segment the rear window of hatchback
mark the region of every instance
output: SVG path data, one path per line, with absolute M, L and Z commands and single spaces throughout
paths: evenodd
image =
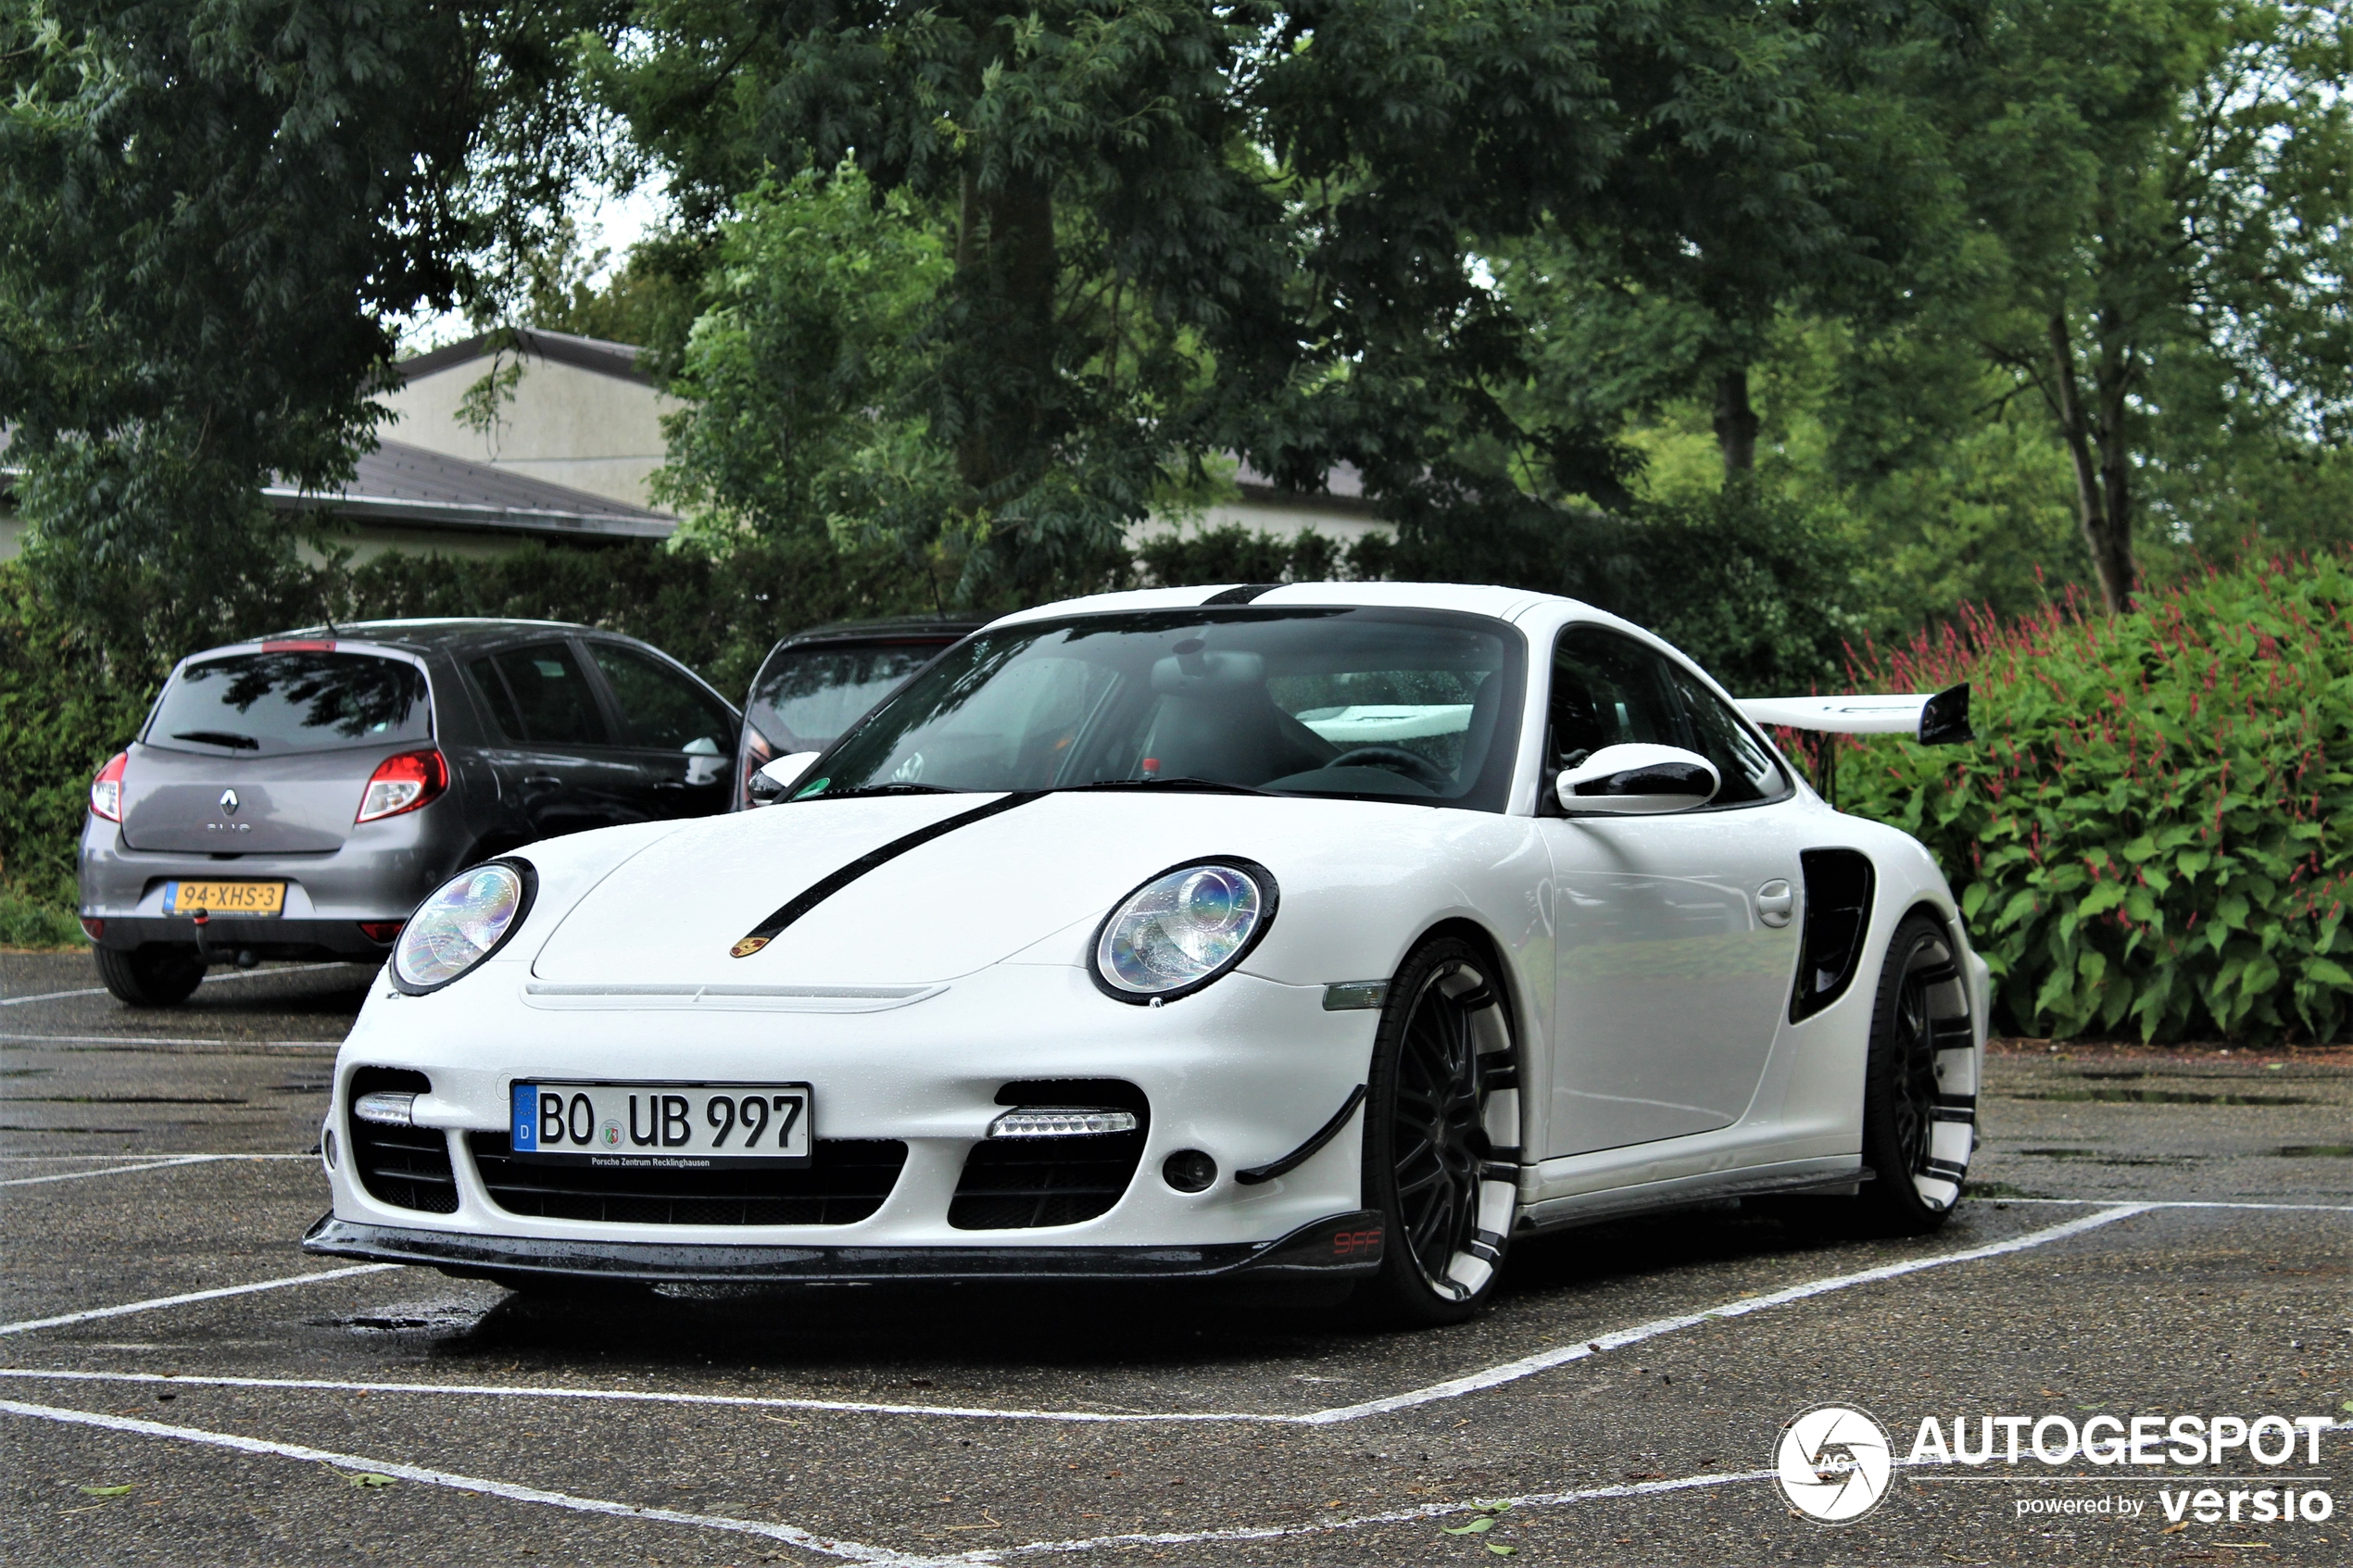
M 432 734 L 430 692 L 423 671 L 411 664 L 373 655 L 341 651 L 266 648 L 260 652 L 231 655 L 189 664 L 167 685 L 145 741 L 149 746 L 248 756 L 265 756 L 428 741 Z

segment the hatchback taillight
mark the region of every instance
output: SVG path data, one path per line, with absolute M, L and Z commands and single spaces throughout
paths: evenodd
M 379 764 L 367 786 L 354 823 L 363 823 L 420 809 L 440 795 L 447 787 L 449 775 L 446 761 L 436 748 L 391 756 Z
M 105 764 L 94 779 L 90 792 L 90 809 L 93 814 L 104 820 L 119 823 L 121 820 L 122 781 L 127 765 L 127 752 L 120 752 Z

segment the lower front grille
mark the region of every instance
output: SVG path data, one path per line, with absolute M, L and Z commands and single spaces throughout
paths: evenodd
M 515 1159 L 506 1132 L 469 1134 L 470 1150 L 493 1204 L 508 1213 L 531 1217 L 657 1224 L 749 1225 L 843 1225 L 864 1220 L 878 1210 L 892 1190 L 906 1160 L 907 1145 L 898 1140 L 816 1139 L 809 1168 L 662 1170 L 654 1168 L 609 1169 Z
M 999 1104 L 1032 1108 L 1103 1108 L 1129 1110 L 1137 1115 L 1138 1127 L 1127 1133 L 1069 1136 L 987 1139 L 971 1148 L 948 1212 L 950 1227 L 964 1230 L 1003 1230 L 1075 1224 L 1104 1214 L 1119 1201 L 1135 1175 L 1148 1136 L 1149 1105 L 1137 1085 L 1115 1080 L 1058 1080 L 1007 1084 L 997 1096 Z
M 458 1196 L 447 1135 L 438 1129 L 375 1123 L 346 1116 L 346 1133 L 354 1171 L 365 1191 L 380 1201 L 392 1206 L 433 1213 L 452 1213 L 458 1209 Z M 366 1066 L 354 1072 L 346 1089 L 346 1105 L 356 1103 L 362 1095 L 378 1092 L 429 1094 L 431 1084 L 423 1073 Z

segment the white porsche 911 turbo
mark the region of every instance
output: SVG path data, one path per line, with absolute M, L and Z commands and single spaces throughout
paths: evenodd
M 1833 810 L 1780 759 L 1758 723 L 1967 739 L 1966 688 L 1927 696 L 1737 701 L 1655 636 L 1578 602 L 1498 587 L 1311 583 L 1111 594 L 1010 615 L 956 645 L 827 750 L 770 764 L 788 800 L 736 816 L 616 827 L 535 844 L 458 875 L 415 911 L 341 1052 L 323 1149 L 334 1203 L 304 1243 L 316 1253 L 434 1266 L 510 1285 L 1074 1277 L 1346 1279 L 1394 1320 L 1449 1322 L 1481 1305 L 1516 1236 L 1750 1194 L 1824 1194 L 1883 1231 L 1924 1233 L 1957 1201 L 1971 1149 L 1988 984 L 1940 871 L 1909 836 Z

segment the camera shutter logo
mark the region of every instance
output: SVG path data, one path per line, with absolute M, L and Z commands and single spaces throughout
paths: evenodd
M 1884 1430 L 1869 1414 L 1851 1407 L 1828 1403 L 1801 1412 L 1782 1432 L 1776 1453 L 1776 1479 L 1790 1505 L 1807 1517 L 1822 1524 L 1845 1524 L 1860 1518 L 1877 1505 L 1888 1488 L 1893 1468 L 1892 1450 Z

